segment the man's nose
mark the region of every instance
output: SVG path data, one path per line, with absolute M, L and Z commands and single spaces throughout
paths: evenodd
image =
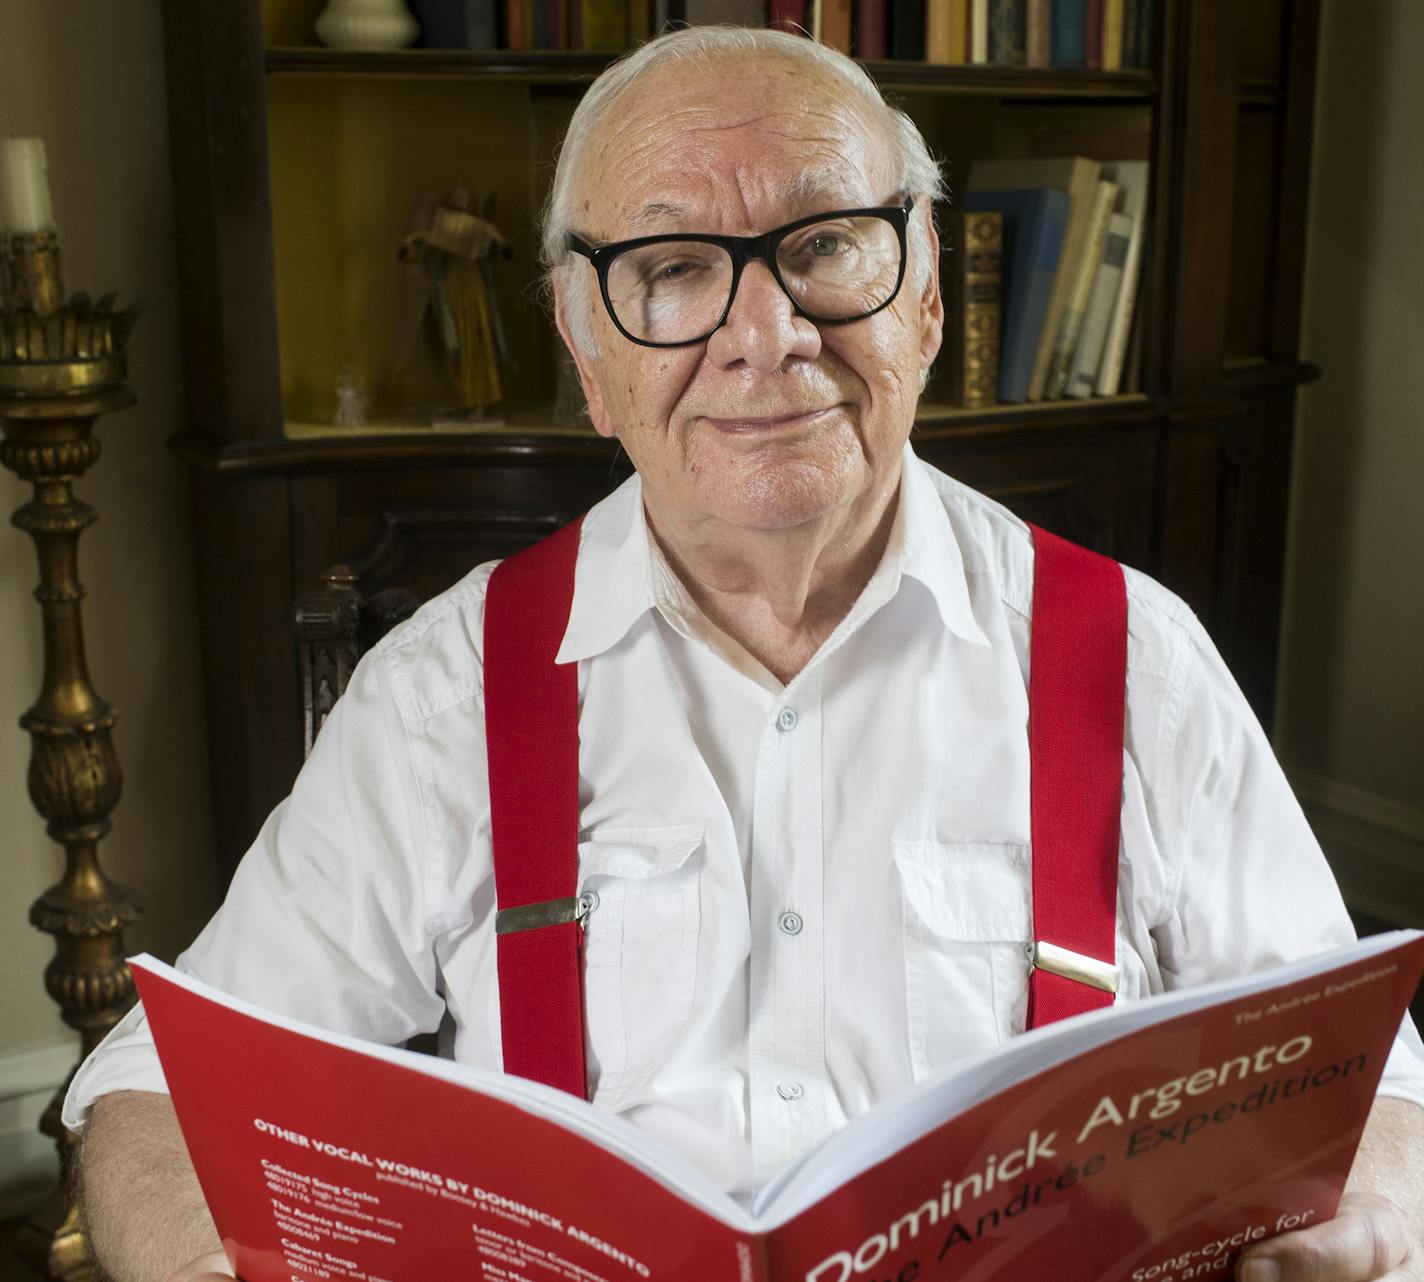
M 820 353 L 821 335 L 814 323 L 796 314 L 791 301 L 765 263 L 754 259 L 744 267 L 726 322 L 708 339 L 708 358 L 720 366 L 729 367 L 742 363 L 762 372 L 775 371 L 790 356 L 814 358 Z

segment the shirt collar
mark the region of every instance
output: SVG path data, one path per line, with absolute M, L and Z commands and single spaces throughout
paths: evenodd
M 556 661 L 563 664 L 593 657 L 615 646 L 646 611 L 660 607 L 682 616 L 695 607 L 652 540 L 643 511 L 641 480 L 636 474 L 584 517 L 570 617 Z M 944 626 L 957 637 L 976 645 L 990 644 L 973 616 L 963 558 L 950 521 L 928 470 L 905 444 L 899 503 L 885 555 L 863 596 L 863 604 L 877 606 L 894 595 L 903 576 L 916 580 L 930 592 Z

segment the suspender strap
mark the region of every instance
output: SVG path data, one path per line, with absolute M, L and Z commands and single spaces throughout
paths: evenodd
M 1115 934 L 1125 698 L 1127 622 L 1125 583 L 1120 564 L 1032 526 L 1035 549 L 1029 705 L 1034 953 L 1029 995 L 1029 1028 L 1111 1004 L 1116 985 Z
M 496 922 L 498 984 L 505 1070 L 584 1097 L 587 1091 L 582 974 L 583 917 L 590 907 L 578 897 L 578 665 L 555 663 L 572 604 L 580 520 L 497 566 L 488 585 L 484 625 L 484 692 L 494 865 L 498 910 Z

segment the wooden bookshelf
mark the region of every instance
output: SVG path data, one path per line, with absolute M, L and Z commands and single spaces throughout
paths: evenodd
M 319 0 L 166 0 L 165 30 L 186 343 L 187 427 L 172 443 L 192 471 L 220 856 L 229 871 L 301 764 L 301 715 L 290 606 L 333 562 L 363 563 L 372 547 L 383 549 L 366 592 L 396 585 L 429 596 L 482 560 L 506 554 L 591 505 L 629 472 L 622 450 L 583 427 L 553 425 L 548 403 L 556 374 L 556 338 L 537 298 L 534 223 L 561 131 L 581 93 L 613 55 L 575 52 L 335 51 L 308 42 Z M 1261 716 L 1270 721 L 1295 392 L 1317 372 L 1301 358 L 1298 337 L 1319 0 L 1159 0 L 1151 70 L 1110 72 L 869 62 L 866 68 L 921 125 L 958 191 L 976 159 L 1005 154 L 1151 160 L 1150 229 L 1139 296 L 1143 327 L 1137 396 L 962 410 L 924 402 L 913 439 L 922 455 L 1030 518 L 1150 572 L 1181 593 L 1205 620 Z M 400 293 L 395 253 L 415 193 L 462 184 L 499 193 L 498 220 L 516 250 L 496 281 L 518 366 L 506 375 L 506 426 L 430 432 L 410 406 L 434 391 L 435 368 L 393 374 L 383 366 Z M 377 421 L 360 435 L 326 436 L 335 370 L 349 361 L 367 370 Z

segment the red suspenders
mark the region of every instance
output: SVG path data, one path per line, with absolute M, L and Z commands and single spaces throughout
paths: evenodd
M 587 1088 L 582 981 L 582 920 L 589 906 L 577 893 L 578 790 L 577 665 L 553 662 L 568 622 L 581 523 L 577 521 L 497 567 L 488 586 L 484 630 L 485 709 L 497 902 L 497 960 L 505 1070 L 583 1096 Z M 1111 1003 L 1116 984 L 1115 931 L 1126 656 L 1126 598 L 1121 566 L 1035 527 L 1035 576 L 1030 658 L 1030 741 L 1033 922 L 1029 1023 L 1031 1028 Z

